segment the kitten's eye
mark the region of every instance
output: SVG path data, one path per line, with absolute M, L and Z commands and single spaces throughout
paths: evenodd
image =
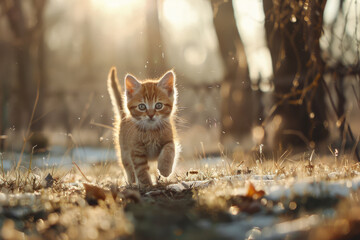
M 143 111 L 146 110 L 146 105 L 142 103 L 138 105 L 139 110 Z
M 163 105 L 163 104 L 159 102 L 155 104 L 155 109 L 159 110 L 162 109 Z

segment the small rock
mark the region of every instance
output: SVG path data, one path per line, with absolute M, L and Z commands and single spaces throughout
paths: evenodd
M 45 180 L 46 182 L 45 188 L 46 187 L 47 188 L 52 187 L 53 183 L 54 183 L 54 179 L 50 173 L 46 176 Z

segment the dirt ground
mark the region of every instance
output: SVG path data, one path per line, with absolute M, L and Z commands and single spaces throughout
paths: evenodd
M 69 170 L 57 168 L 10 171 L 1 174 L 0 187 L 0 222 L 2 239 L 360 239 L 360 164 L 346 161 L 337 164 L 320 160 L 312 162 L 306 161 L 282 163 L 270 161 L 261 163 L 247 164 L 243 162 L 237 163 L 223 163 L 211 166 L 205 165 L 196 169 L 188 169 L 175 174 L 171 179 L 159 179 L 154 186 L 146 188 L 126 185 L 122 171 L 113 163 L 98 165 L 86 168 L 75 166 Z

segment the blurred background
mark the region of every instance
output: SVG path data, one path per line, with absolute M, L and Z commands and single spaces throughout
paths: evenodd
M 111 66 L 116 65 L 121 83 L 125 73 L 131 73 L 140 79 L 160 77 L 167 70 L 173 68 L 177 75 L 177 85 L 179 92 L 179 129 L 183 150 L 183 159 L 188 159 L 223 154 L 233 159 L 240 158 L 245 152 L 270 152 L 275 159 L 289 149 L 326 151 L 335 154 L 349 153 L 357 159 L 360 128 L 360 71 L 359 52 L 360 30 L 359 24 L 360 4 L 355 0 L 196 0 L 81 0 L 73 1 L 51 0 L 0 0 L 0 152 L 13 154 L 16 161 L 19 153 L 43 153 L 62 156 L 67 153 L 76 151 L 88 153 L 86 160 L 100 154 L 104 158 L 114 158 L 112 140 L 112 128 L 113 115 L 106 87 L 106 77 Z

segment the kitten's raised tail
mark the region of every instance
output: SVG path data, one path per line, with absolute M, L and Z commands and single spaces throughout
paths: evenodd
M 112 67 L 110 70 L 108 77 L 108 91 L 110 95 L 111 101 L 114 108 L 114 111 L 117 112 L 121 119 L 126 117 L 123 106 L 123 100 L 121 92 L 121 88 L 119 82 L 117 78 L 117 74 L 116 67 Z

